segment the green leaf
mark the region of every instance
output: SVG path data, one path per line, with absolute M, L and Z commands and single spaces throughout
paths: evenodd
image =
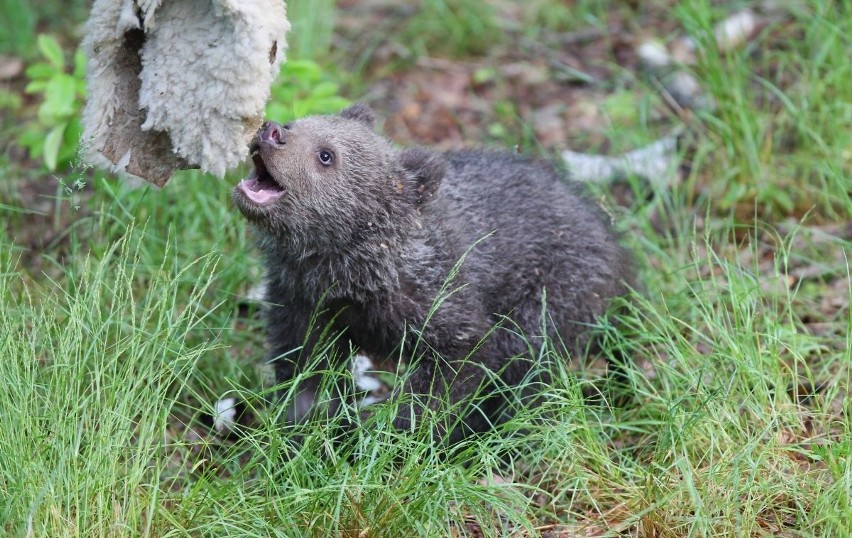
M 47 85 L 47 81 L 43 80 L 36 80 L 29 83 L 25 88 L 24 93 L 28 94 L 32 94 L 36 93 L 43 92 Z
M 87 83 L 85 79 L 76 79 L 76 91 L 78 95 L 84 99 L 87 95 Z
M 326 82 L 322 82 L 315 86 L 311 92 L 311 98 L 322 98 L 334 96 L 339 93 L 339 85 L 333 82 L 327 81 Z
M 498 74 L 497 70 L 493 67 L 489 66 L 490 67 L 483 67 L 479 68 L 474 72 L 473 79 L 476 84 L 483 84 L 487 82 L 490 82 L 496 79 Z
M 41 156 L 44 144 L 44 135 L 42 130 L 37 128 L 34 126 L 30 126 L 17 137 L 18 144 L 27 149 L 31 158 L 35 159 Z
M 41 106 L 38 113 L 39 120 L 45 123 L 50 124 L 65 120 L 76 112 L 77 96 L 77 83 L 73 76 L 63 74 L 54 77 L 48 81 L 44 91 L 45 101 Z
M 496 122 L 490 124 L 487 129 L 488 133 L 491 137 L 499 139 L 505 137 L 508 132 L 505 126 L 500 123 Z
M 73 162 L 77 156 L 79 146 L 83 143 L 81 142 L 82 134 L 82 124 L 78 116 L 74 116 L 67 124 L 65 130 L 58 158 L 59 163 Z
M 48 61 L 48 62 L 58 70 L 64 70 L 64 55 L 61 47 L 54 37 L 47 34 L 39 34 L 37 44 L 42 54 Z
M 775 187 L 771 187 L 758 190 L 757 199 L 762 202 L 768 202 L 773 203 L 781 207 L 784 211 L 789 212 L 793 210 L 795 205 L 790 194 L 783 190 Z
M 61 146 L 65 129 L 68 124 L 64 123 L 53 128 L 46 137 L 44 143 L 43 156 L 45 164 L 50 171 L 56 170 L 57 164 L 57 160 Z
M 279 122 L 286 122 L 292 115 L 290 111 L 284 106 L 278 103 L 272 102 L 267 105 L 265 117 Z
M 76 78 L 80 79 L 84 79 L 85 77 L 87 59 L 81 48 L 79 48 L 75 51 L 74 58 L 74 69 L 73 73 Z
M 51 65 L 44 62 L 38 62 L 27 67 L 24 74 L 31 80 L 45 80 L 50 78 L 58 71 Z
M 351 104 L 349 100 L 339 96 L 333 96 L 311 101 L 312 106 L 309 113 L 314 114 L 320 113 L 324 114 L 333 113 L 337 113 Z
M 296 60 L 285 63 L 282 67 L 279 75 L 283 78 L 294 78 L 301 82 L 314 82 L 319 80 L 322 75 L 322 71 L 319 65 L 314 62 L 307 60 Z

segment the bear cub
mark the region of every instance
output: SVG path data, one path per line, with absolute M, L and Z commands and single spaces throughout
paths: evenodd
M 573 354 L 584 353 L 589 343 L 588 327 L 604 314 L 611 299 L 626 293 L 632 278 L 631 263 L 600 209 L 548 163 L 506 152 L 466 150 L 441 153 L 419 148 L 397 149 L 373 130 L 374 116 L 369 106 L 357 104 L 336 115 L 308 117 L 283 125 L 267 121 L 249 147 L 255 170 L 233 189 L 234 203 L 256 228 L 259 247 L 265 257 L 268 343 L 279 383 L 290 380 L 306 366 L 324 330 L 339 334 L 325 360 L 347 360 L 351 346 L 368 355 L 381 358 L 405 357 L 414 366 L 400 390 L 411 396 L 395 420 L 396 428 L 414 428 L 425 409 L 437 409 L 443 402 L 454 407 L 459 422 L 435 432 L 452 442 L 490 427 L 506 414 L 500 386 L 516 387 L 530 372 L 542 334 L 564 343 Z M 320 379 L 307 377 L 288 411 L 289 420 L 301 420 L 313 407 Z M 474 394 L 487 397 L 464 408 Z

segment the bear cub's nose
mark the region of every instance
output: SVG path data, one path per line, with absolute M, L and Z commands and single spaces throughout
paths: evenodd
M 269 121 L 264 124 L 260 132 L 260 140 L 263 142 L 268 142 L 282 145 L 286 143 L 286 138 L 288 126 L 283 126 L 273 121 Z

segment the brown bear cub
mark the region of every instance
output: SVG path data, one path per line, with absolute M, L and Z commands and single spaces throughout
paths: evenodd
M 413 397 L 401 409 L 394 426 L 405 429 L 415 426 L 424 408 L 437 409 L 439 404 L 460 405 L 485 390 L 494 396 L 458 412 L 461 426 L 450 426 L 450 442 L 488 428 L 504 414 L 499 387 L 516 387 L 529 374 L 542 334 L 564 343 L 573 354 L 586 351 L 589 326 L 604 314 L 611 299 L 625 293 L 632 276 L 629 260 L 599 208 L 549 164 L 505 152 L 467 151 L 440 153 L 417 148 L 398 150 L 373 130 L 374 115 L 366 105 L 353 105 L 336 116 L 309 117 L 284 125 L 266 122 L 250 146 L 255 170 L 234 189 L 233 198 L 240 211 L 257 227 L 260 248 L 266 259 L 268 340 L 279 383 L 290 380 L 308 363 L 322 330 L 342 334 L 336 341 L 337 350 L 326 354 L 329 360 L 347 360 L 351 346 L 373 357 L 405 357 L 415 367 L 400 390 Z M 297 421 L 313 406 L 319 379 L 307 378 L 287 415 Z

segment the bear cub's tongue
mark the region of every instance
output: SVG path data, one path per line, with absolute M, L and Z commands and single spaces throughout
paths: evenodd
M 284 188 L 279 185 L 272 177 L 267 170 L 262 160 L 259 155 L 255 154 L 253 158 L 255 169 L 248 177 L 240 182 L 238 186 L 242 193 L 252 201 L 258 204 L 266 204 L 282 196 L 285 192 Z

